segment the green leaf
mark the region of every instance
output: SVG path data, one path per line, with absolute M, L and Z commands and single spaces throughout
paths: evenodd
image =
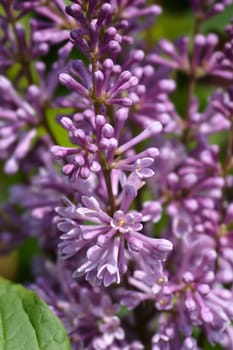
M 0 278 L 0 350 L 71 350 L 66 332 L 60 320 L 53 314 L 45 303 L 37 296 L 35 292 L 27 290 L 21 286 Z

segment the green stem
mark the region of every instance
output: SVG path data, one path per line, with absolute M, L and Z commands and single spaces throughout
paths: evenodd
M 101 152 L 99 154 L 99 159 L 102 169 L 104 176 L 108 194 L 110 208 L 110 212 L 111 216 L 113 215 L 116 210 L 116 207 L 115 198 L 112 191 L 112 186 L 110 174 L 110 170 L 106 161 L 105 158 L 104 154 Z

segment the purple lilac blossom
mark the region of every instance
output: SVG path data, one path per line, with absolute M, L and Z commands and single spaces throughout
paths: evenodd
M 61 256 L 66 259 L 71 257 L 84 250 L 86 256 L 80 263 L 73 275 L 77 277 L 84 275 L 90 283 L 98 285 L 102 283 L 106 287 L 113 283 L 120 283 L 122 275 L 126 273 L 127 269 L 128 261 L 133 259 L 137 263 L 138 259 L 143 258 L 145 268 L 149 271 L 154 269 L 156 260 L 161 261 L 165 260 L 173 245 L 169 241 L 162 239 L 154 239 L 137 232 L 142 230 L 143 226 L 141 222 L 143 219 L 143 215 L 136 211 L 128 211 L 129 206 L 136 195 L 135 189 L 126 185 L 123 189 L 121 205 L 112 217 L 102 210 L 97 200 L 93 197 L 82 197 L 82 201 L 84 205 L 76 208 L 73 205 L 67 208 L 56 208 L 61 217 L 58 221 L 58 228 L 64 233 L 61 237 L 63 241 L 59 246 Z M 87 220 L 91 223 L 87 226 L 80 223 Z
M 98 287 L 92 288 L 85 284 L 75 282 L 72 278 L 68 269 L 60 263 L 56 266 L 46 261 L 45 266 L 46 271 L 44 277 L 39 277 L 34 285 L 29 286 L 34 290 L 48 303 L 50 307 L 59 317 L 65 325 L 71 340 L 74 350 L 88 349 L 109 350 L 142 350 L 143 348 L 139 341 L 128 341 L 127 334 L 122 327 L 120 319 L 116 314 L 119 310 L 119 305 L 113 302 L 111 295 L 107 294 L 104 290 Z

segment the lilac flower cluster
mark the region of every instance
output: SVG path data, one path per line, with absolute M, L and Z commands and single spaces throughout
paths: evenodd
M 73 349 L 98 350 L 199 350 L 215 344 L 226 350 L 233 350 L 233 200 L 232 196 L 233 176 L 233 24 L 226 26 L 227 36 L 223 38 L 214 33 L 202 34 L 202 23 L 232 5 L 232 1 L 190 0 L 194 18 L 194 30 L 192 36 L 182 37 L 172 42 L 163 37 L 150 52 L 141 37 L 163 11 L 159 5 L 149 5 L 143 0 L 124 1 L 120 0 L 73 0 L 68 4 L 63 0 L 3 1 L 0 14 L 0 157 L 5 175 L 14 174 L 16 180 L 10 188 L 7 200 L 0 206 L 1 250 L 4 254 L 32 236 L 44 256 L 34 263 L 34 282 L 29 286 L 40 295 L 63 322 L 68 332 Z M 202 107 L 197 92 L 199 84 L 213 82 L 214 88 Z M 173 92 L 179 92 L 179 81 L 183 77 L 188 92 L 182 102 L 184 111 L 179 111 Z

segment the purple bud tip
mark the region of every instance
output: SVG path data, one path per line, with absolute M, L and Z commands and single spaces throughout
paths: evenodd
M 66 157 L 66 152 L 67 154 L 66 150 L 59 146 L 55 145 L 53 146 L 52 146 L 50 150 L 52 154 L 55 159 L 60 159 L 64 157 L 65 155 Z
M 106 69 L 112 69 L 114 65 L 113 61 L 110 59 L 105 59 L 103 63 L 103 67 Z
M 218 38 L 216 34 L 212 33 L 210 33 L 207 37 L 207 42 L 213 46 L 216 46 L 218 42 Z
M 140 50 L 136 50 L 133 54 L 133 58 L 137 61 L 142 61 L 144 59 L 145 55 L 144 51 Z
M 3 91 L 4 88 L 6 90 L 12 87 L 12 86 L 9 80 L 3 76 L 0 76 L 0 87 Z
M 115 150 L 118 146 L 118 142 L 115 138 L 111 137 L 113 138 L 109 139 L 109 147 L 110 149 L 114 149 Z
M 35 85 L 31 85 L 28 90 L 28 91 L 32 96 L 36 97 L 40 95 L 40 89 Z
M 72 67 L 73 69 L 78 71 L 84 67 L 83 61 L 79 60 L 73 60 L 71 61 Z
M 111 36 L 109 37 L 114 37 L 117 33 L 117 32 L 116 28 L 112 27 L 109 27 L 106 31 L 107 35 Z
M 103 4 L 103 5 L 101 9 L 101 11 L 105 12 L 106 13 L 111 13 L 112 9 L 112 6 L 110 4 L 107 3 Z
M 111 40 L 109 43 L 109 48 L 115 52 L 119 52 L 121 51 L 121 47 L 118 41 L 114 40 Z
M 203 295 L 207 295 L 209 293 L 210 289 L 209 285 L 207 284 L 202 284 L 198 286 L 198 291 Z
M 71 78 L 69 74 L 65 73 L 61 73 L 60 75 L 59 73 L 59 79 L 61 83 L 65 85 L 71 81 Z
M 72 128 L 73 126 L 73 122 L 67 117 L 61 117 L 60 120 L 61 125 L 66 129 L 68 130 Z
M 213 261 L 217 258 L 217 254 L 214 250 L 210 249 L 205 253 L 206 258 L 207 256 L 208 261 Z
M 16 23 L 16 29 L 19 34 L 21 34 L 25 32 L 25 31 L 21 24 L 20 23 Z
M 133 77 L 132 76 L 130 80 L 131 86 L 136 86 L 138 83 L 138 78 L 134 76 Z
M 97 29 L 97 19 L 93 19 L 90 23 L 89 28 L 92 30 L 96 31 Z
M 123 121 L 127 120 L 128 116 L 128 108 L 121 108 L 117 110 L 116 115 L 116 119 Z
M 143 71 L 144 75 L 147 75 L 145 76 L 150 77 L 154 75 L 154 67 L 150 65 L 148 65 L 144 67 Z
M 12 158 L 8 159 L 8 160 L 5 165 L 4 170 L 7 174 L 14 174 L 18 169 L 18 164 L 15 158 Z
M 103 126 L 104 125 L 106 121 L 104 116 L 102 115 L 98 115 L 97 114 L 96 118 L 95 122 L 96 120 L 96 125 L 101 126 Z
M 36 62 L 35 65 L 36 69 L 40 72 L 44 72 L 46 67 L 45 68 L 45 64 L 42 62 Z
M 131 78 L 131 72 L 126 70 L 127 71 L 123 71 L 120 75 L 120 79 L 127 81 L 128 80 Z
M 175 50 L 174 45 L 167 40 L 166 39 L 162 39 L 159 44 L 160 44 L 161 48 L 165 51 L 169 53 L 174 53 Z
M 72 164 L 67 164 L 63 166 L 62 171 L 64 175 L 70 175 L 72 172 L 74 168 L 74 165 Z
M 213 11 L 216 13 L 221 13 L 224 9 L 224 5 L 219 3 L 215 4 L 213 6 Z
M 152 5 L 150 8 L 150 12 L 154 14 L 155 15 L 160 15 L 162 12 L 162 8 L 160 6 L 156 5 Z
M 102 81 L 104 80 L 104 76 L 103 72 L 98 70 L 99 71 L 94 72 L 94 76 L 95 80 Z
M 204 35 L 199 34 L 197 35 L 196 35 L 194 40 L 195 44 L 195 45 L 204 46 L 206 43 L 206 39 Z
M 146 152 L 148 156 L 153 158 L 157 157 L 160 153 L 158 149 L 154 147 L 152 147 L 146 150 L 148 151 Z
M 114 133 L 114 129 L 111 125 L 107 123 L 107 124 L 104 125 L 102 131 L 103 136 L 108 138 L 112 137 Z
M 75 16 L 79 15 L 82 11 L 81 6 L 77 4 L 73 4 L 70 6 L 66 6 L 65 11 L 66 9 L 66 13 L 70 15 L 75 17 Z
M 173 244 L 169 241 L 165 239 L 157 239 L 156 241 L 156 245 L 159 251 L 160 250 L 162 252 L 168 252 L 172 251 L 173 247 Z
M 161 123 L 156 121 L 152 123 L 151 124 L 151 125 L 146 128 L 152 133 L 150 134 L 156 134 L 161 132 L 163 128 Z
M 163 79 L 165 80 L 161 80 L 158 85 L 159 85 L 160 89 L 164 91 L 169 92 L 173 91 L 176 87 L 175 81 L 170 79 Z

